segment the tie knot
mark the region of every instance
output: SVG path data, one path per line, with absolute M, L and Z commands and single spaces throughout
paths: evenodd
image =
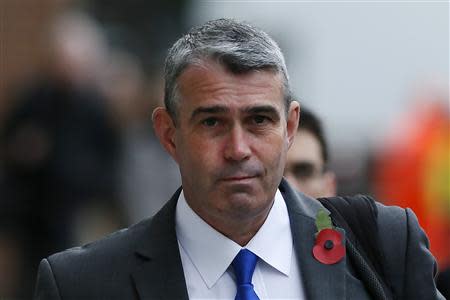
M 237 283 L 238 285 L 247 284 L 251 284 L 253 274 L 258 258 L 256 255 L 247 249 L 242 249 L 235 257 L 232 263 L 236 277 Z

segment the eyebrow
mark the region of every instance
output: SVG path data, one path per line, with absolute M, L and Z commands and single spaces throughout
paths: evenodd
M 279 113 L 277 109 L 273 106 L 269 105 L 262 105 L 260 106 L 255 106 L 244 109 L 244 112 L 248 114 L 255 114 L 264 113 L 273 115 L 279 117 Z
M 263 113 L 270 114 L 279 119 L 280 115 L 278 111 L 274 106 L 268 105 L 260 105 L 258 106 L 250 106 L 243 109 L 242 108 L 242 112 L 249 114 L 256 114 Z M 193 120 L 200 114 L 218 114 L 225 113 L 230 111 L 230 109 L 224 106 L 218 105 L 214 105 L 216 106 L 199 107 L 194 110 L 191 115 L 190 119 Z
M 197 108 L 192 112 L 191 117 L 190 119 L 193 120 L 199 115 L 204 113 L 209 114 L 217 114 L 227 112 L 229 111 L 229 109 L 223 106 L 217 105 L 216 106 L 200 107 Z

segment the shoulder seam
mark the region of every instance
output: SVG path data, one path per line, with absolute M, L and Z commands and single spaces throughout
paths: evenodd
M 47 258 L 45 259 L 48 264 L 49 268 L 51 272 L 52 278 L 55 286 L 57 290 L 58 295 L 61 300 L 63 299 L 61 294 L 59 285 L 58 284 L 58 280 L 57 282 L 56 277 L 53 271 L 53 270 L 50 260 L 48 260 Z

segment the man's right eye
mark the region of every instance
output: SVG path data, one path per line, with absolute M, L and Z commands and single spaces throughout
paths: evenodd
M 213 127 L 217 126 L 218 122 L 219 121 L 215 118 L 208 118 L 202 121 L 202 125 L 206 126 L 207 127 Z

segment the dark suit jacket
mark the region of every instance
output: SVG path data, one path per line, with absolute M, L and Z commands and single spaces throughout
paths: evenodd
M 131 227 L 112 234 L 103 239 L 84 246 L 70 249 L 53 255 L 43 260 L 40 265 L 34 300 L 53 299 L 75 300 L 86 299 L 105 299 L 188 299 L 186 285 L 175 232 L 175 208 L 181 189 L 179 189 L 165 206 L 153 217 Z M 383 247 L 386 258 L 386 277 L 397 299 L 441 299 L 434 285 L 435 261 L 428 249 L 426 236 L 420 228 L 414 214 L 410 210 L 379 205 L 379 225 Z M 318 209 L 322 207 L 319 202 L 295 191 L 283 180 L 279 186 L 288 207 L 294 243 L 307 299 L 370 299 L 363 285 L 354 275 L 348 260 L 344 259 L 333 265 L 325 265 L 314 259 L 312 253 L 316 231 L 315 218 Z

